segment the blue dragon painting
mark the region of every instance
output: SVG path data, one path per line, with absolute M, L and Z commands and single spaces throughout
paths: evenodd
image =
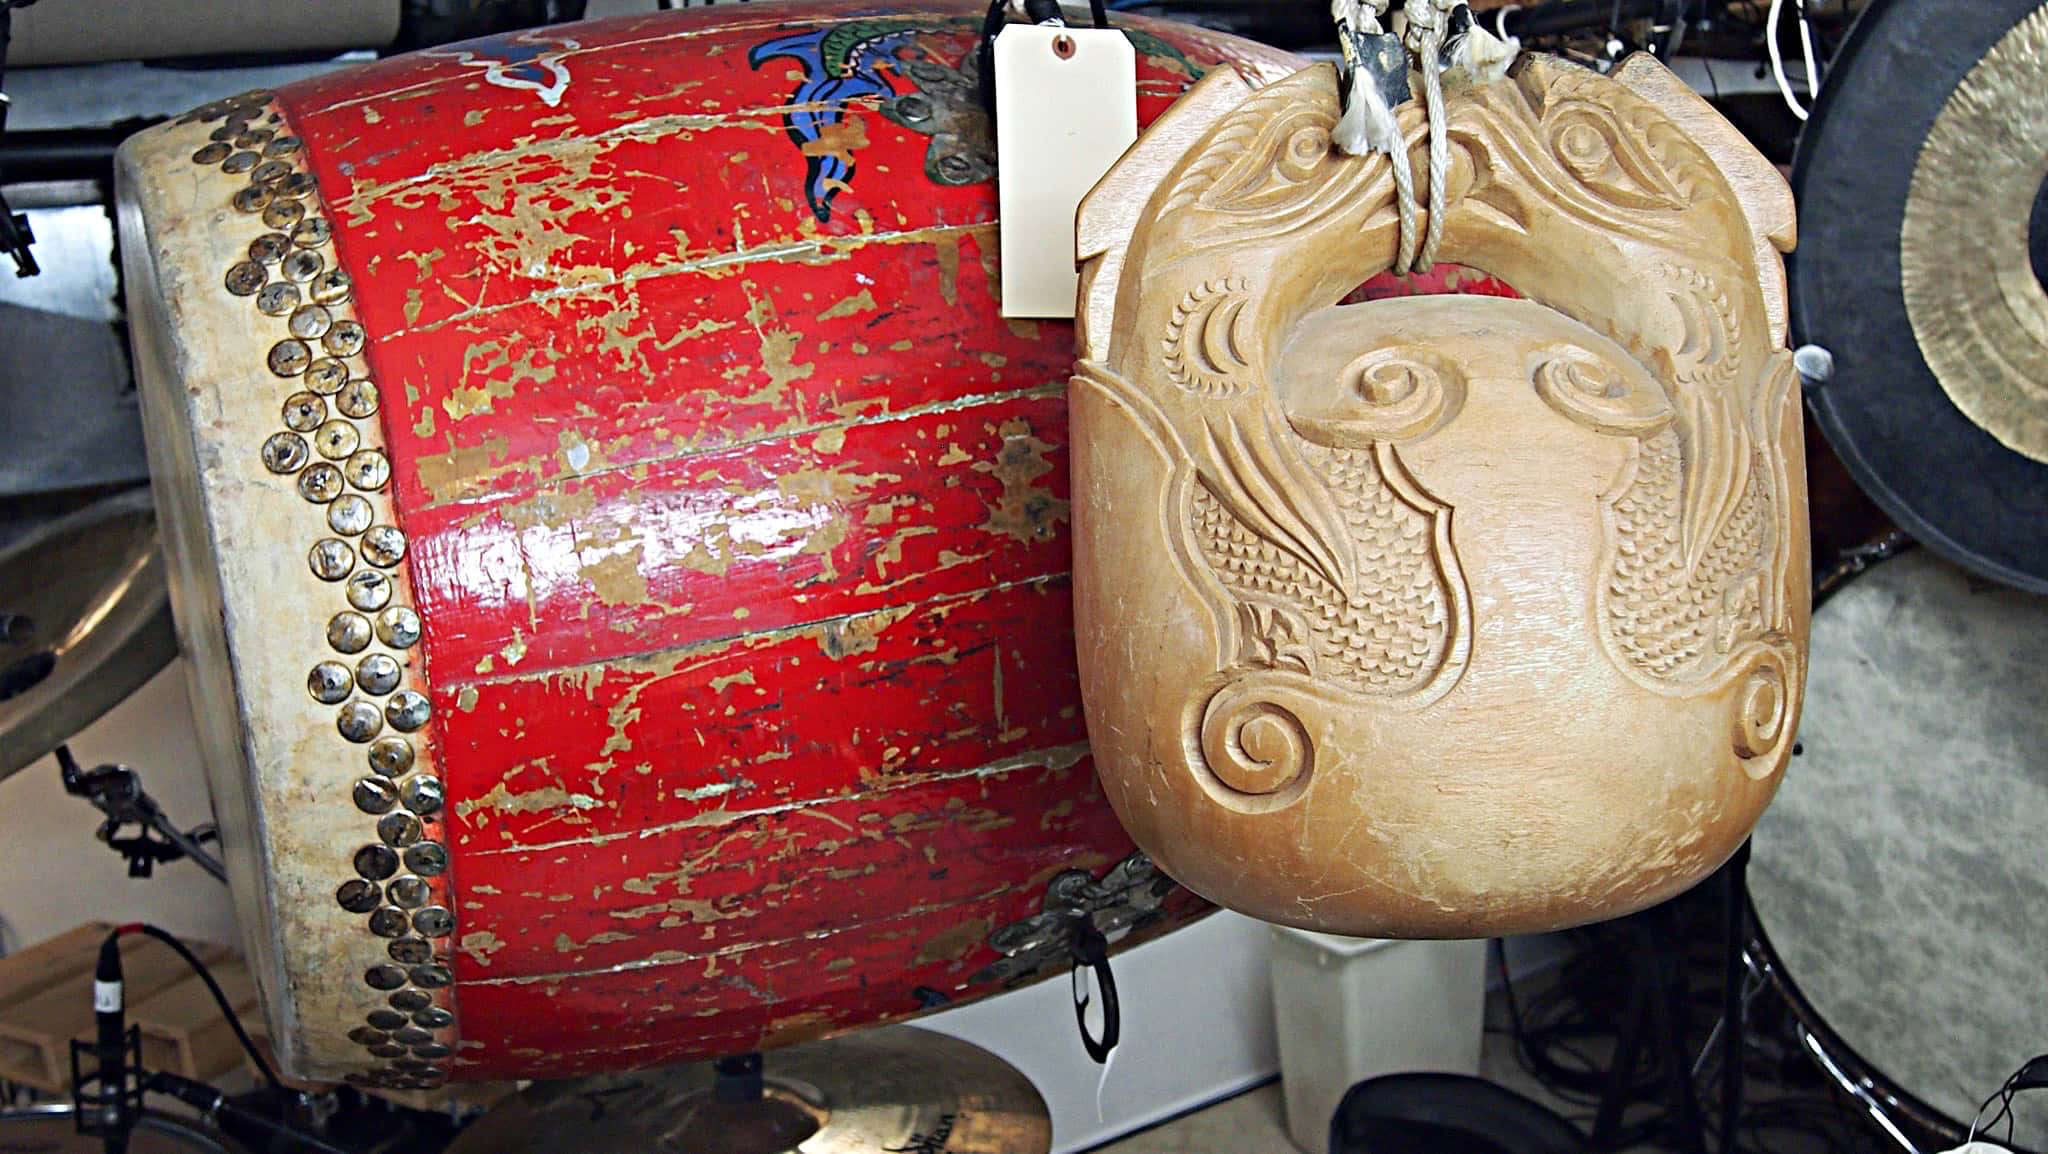
M 894 70 L 896 55 L 920 35 L 952 30 L 932 21 L 878 18 L 831 25 L 774 39 L 754 47 L 748 59 L 756 70 L 769 61 L 788 58 L 801 64 L 805 79 L 791 97 L 785 123 L 789 137 L 805 152 L 808 165 L 805 199 L 820 222 L 831 220 L 833 199 L 850 187 L 855 167 L 850 151 L 827 150 L 819 147 L 846 118 L 846 102 L 862 97 L 891 98 L 896 94 L 885 70 Z
M 853 150 L 864 137 L 847 131 L 849 101 L 873 97 L 884 118 L 934 138 L 925 171 L 938 184 L 961 185 L 990 180 L 994 173 L 993 139 L 979 96 L 979 72 L 973 47 L 982 23 L 978 18 L 891 17 L 876 15 L 799 31 L 759 44 L 750 52 L 749 63 L 757 70 L 772 60 L 793 60 L 801 66 L 804 79 L 787 100 L 786 132 L 807 160 L 806 200 L 819 222 L 830 221 L 836 196 L 850 189 L 855 169 Z M 1148 32 L 1124 29 L 1142 55 L 1165 60 L 1190 79 L 1203 74 L 1178 48 Z M 941 37 L 962 41 L 957 64 L 932 58 L 931 39 Z

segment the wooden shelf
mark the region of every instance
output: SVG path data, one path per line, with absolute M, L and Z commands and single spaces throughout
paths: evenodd
M 89 923 L 0 960 L 0 1077 L 58 1095 L 70 1092 L 70 1039 L 91 1039 L 95 1029 L 92 995 L 93 973 L 100 945 L 112 927 L 104 923 Z M 141 1031 L 144 1066 L 210 1082 L 243 1061 L 231 1030 L 200 978 L 169 949 L 140 935 L 127 936 L 121 944 L 128 1021 Z M 210 943 L 187 942 L 187 946 L 209 967 L 238 1013 L 247 1018 L 257 1010 L 254 980 L 230 948 Z

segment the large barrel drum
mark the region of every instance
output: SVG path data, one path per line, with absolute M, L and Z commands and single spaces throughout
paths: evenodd
M 151 461 L 233 886 L 280 1060 L 294 1075 L 414 1085 L 453 1079 L 565 1076 L 774 1047 L 970 999 L 1061 969 L 1082 918 L 1134 942 L 1204 910 L 1136 854 L 1098 789 L 1079 705 L 1070 610 L 1065 398 L 1072 326 L 1000 319 L 991 131 L 978 99 L 979 0 L 943 0 L 879 17 L 871 5 L 802 3 L 678 13 L 532 31 L 421 53 L 206 107 L 130 140 L 120 155 L 121 226 Z M 1189 29 L 1132 20 L 1145 121 L 1209 68 L 1283 75 L 1287 57 Z

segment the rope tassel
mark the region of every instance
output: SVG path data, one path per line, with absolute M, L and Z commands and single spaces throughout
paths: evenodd
M 1331 0 L 1343 52 L 1342 79 L 1344 112 L 1332 136 L 1337 149 L 1348 155 L 1387 155 L 1395 185 L 1400 234 L 1394 273 L 1427 272 L 1433 265 L 1442 242 L 1450 152 L 1444 96 L 1445 72 L 1453 72 L 1452 83 L 1481 82 L 1503 76 L 1516 50 L 1474 25 L 1464 0 L 1408 0 L 1406 41 L 1385 30 L 1381 22 L 1392 0 Z M 1411 161 L 1394 110 L 1411 99 L 1410 59 L 1421 75 L 1429 142 L 1427 223 L 1421 227 Z
M 1413 176 L 1406 144 L 1393 110 L 1410 99 L 1408 57 L 1398 37 L 1384 30 L 1381 20 L 1391 0 L 1332 0 L 1332 14 L 1336 21 L 1343 58 L 1342 74 L 1343 114 L 1332 137 L 1341 152 L 1356 156 L 1379 154 L 1388 156 L 1395 184 L 1400 236 L 1394 272 L 1405 273 L 1413 263 L 1420 243 Z

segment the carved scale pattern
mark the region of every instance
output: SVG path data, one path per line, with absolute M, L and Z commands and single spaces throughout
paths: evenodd
M 1325 448 L 1304 442 L 1299 445 L 1310 465 L 1328 478 L 1358 550 L 1361 598 L 1351 599 L 1233 516 L 1205 487 L 1196 485 L 1191 519 L 1193 535 L 1212 571 L 1239 600 L 1277 607 L 1306 624 L 1313 667 L 1306 672 L 1334 679 L 1356 692 L 1381 696 L 1408 692 L 1428 684 L 1444 664 L 1450 640 L 1448 593 L 1435 560 L 1432 518 L 1401 499 L 1383 480 L 1370 450 Z M 1267 640 L 1269 651 L 1284 648 Z
M 1738 641 L 1763 634 L 1767 628 L 1761 592 L 1772 550 L 1770 498 L 1763 487 L 1766 462 L 1755 461 L 1742 496 L 1689 579 L 1686 573 L 1680 524 L 1684 466 L 1677 432 L 1668 429 L 1641 443 L 1635 478 L 1615 506 L 1616 557 L 1610 583 L 1609 616 L 1620 650 L 1640 672 L 1662 679 L 1679 678 L 1710 654 L 1729 652 Z

